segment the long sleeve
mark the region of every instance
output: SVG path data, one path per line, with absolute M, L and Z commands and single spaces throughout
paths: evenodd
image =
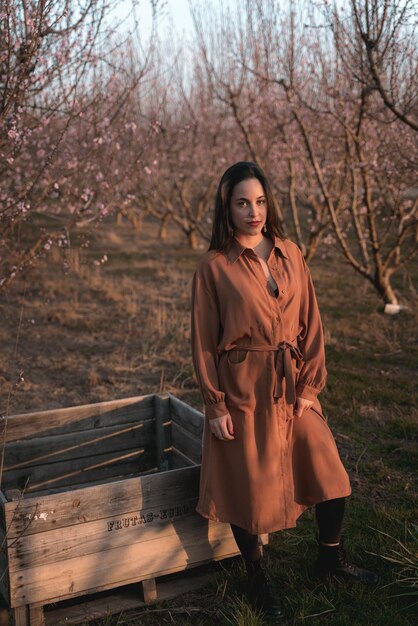
M 304 358 L 299 375 L 296 391 L 297 396 L 310 400 L 314 400 L 325 386 L 327 375 L 327 371 L 325 365 L 325 351 L 324 338 L 321 318 L 311 275 L 305 260 L 302 255 L 304 274 L 302 284 L 302 288 L 300 314 L 300 332 L 298 336 L 298 344 Z
M 228 414 L 228 409 L 225 403 L 225 393 L 219 390 L 219 383 L 217 369 L 217 362 L 218 356 L 216 350 L 218 343 L 220 328 L 220 320 L 216 297 L 213 286 L 200 268 L 194 273 L 192 285 L 191 312 L 191 343 L 193 364 L 197 380 L 205 406 L 205 413 L 209 420 Z

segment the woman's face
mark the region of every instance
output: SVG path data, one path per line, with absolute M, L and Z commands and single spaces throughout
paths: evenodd
M 239 234 L 247 236 L 255 235 L 259 236 L 267 218 L 267 201 L 263 187 L 259 180 L 255 178 L 251 178 L 240 182 L 234 187 L 231 199 L 230 207 L 232 220 L 234 225 L 235 235 Z

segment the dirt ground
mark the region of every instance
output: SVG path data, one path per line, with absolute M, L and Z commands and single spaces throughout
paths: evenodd
M 57 250 L 24 277 L 16 281 L 9 292 L 1 297 L 1 328 L 0 382 L 2 391 L 2 413 L 6 410 L 7 400 L 10 393 L 9 415 L 21 412 L 75 405 L 167 390 L 189 399 L 195 395 L 191 369 L 189 339 L 190 333 L 188 313 L 192 271 L 199 254 L 188 251 L 181 237 L 170 232 L 170 243 L 158 242 L 156 224 L 148 224 L 138 237 L 127 224 L 117 228 L 111 224 L 102 226 L 88 235 L 91 245 L 87 248 L 77 246 L 66 253 L 67 270 L 62 252 Z M 108 262 L 95 265 L 106 254 Z M 24 381 L 18 382 L 21 371 Z M 85 236 L 79 235 L 81 245 Z
M 0 383 L 2 395 L 1 411 L 8 414 L 75 405 L 167 390 L 196 406 L 201 406 L 191 363 L 189 311 L 192 273 L 200 255 L 208 245 L 203 243 L 200 251 L 189 251 L 184 237 L 176 230 L 169 231 L 167 241 L 159 241 L 157 225 L 149 221 L 138 236 L 127 223 L 120 226 L 110 223 L 77 235 L 70 251 L 54 250 L 29 273 L 15 281 L 9 292 L 0 297 L 1 325 Z M 311 264 L 324 324 L 329 367 L 333 362 L 333 357 L 342 352 L 360 358 L 381 358 L 380 376 L 393 382 L 397 375 L 408 376 L 408 369 L 414 362 L 410 351 L 418 332 L 416 321 L 417 297 L 410 274 L 399 275 L 403 296 L 409 298 L 409 309 L 397 319 L 380 314 L 381 304 L 371 287 L 352 270 L 338 254 L 331 257 L 329 249 L 320 251 Z M 342 362 L 329 373 L 330 378 L 347 372 Z M 362 405 L 362 412 L 372 410 Z M 105 254 L 108 260 L 99 263 Z

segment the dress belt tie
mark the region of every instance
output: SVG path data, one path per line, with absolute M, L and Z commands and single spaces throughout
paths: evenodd
M 218 350 L 218 354 L 230 351 L 276 351 L 275 362 L 275 366 L 276 376 L 274 388 L 274 403 L 277 403 L 278 399 L 283 395 L 283 377 L 286 381 L 286 395 L 285 393 L 286 402 L 293 405 L 296 401 L 295 381 L 293 375 L 291 359 L 295 359 L 303 361 L 303 357 L 297 345 L 291 342 L 285 340 L 276 345 L 271 345 L 267 344 L 261 345 L 247 345 L 229 344 L 222 350 Z

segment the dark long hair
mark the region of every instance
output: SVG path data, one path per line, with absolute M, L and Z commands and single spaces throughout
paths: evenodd
M 267 202 L 267 210 L 266 225 L 267 233 L 273 238 L 274 234 L 283 240 L 285 237 L 280 224 L 277 204 L 272 191 L 269 181 L 260 166 L 252 162 L 237 162 L 226 170 L 221 179 L 217 190 L 211 240 L 208 250 L 221 250 L 227 252 L 230 248 L 233 236 L 233 224 L 231 216 L 230 205 L 234 187 L 242 181 L 247 179 L 256 178 L 262 185 Z

